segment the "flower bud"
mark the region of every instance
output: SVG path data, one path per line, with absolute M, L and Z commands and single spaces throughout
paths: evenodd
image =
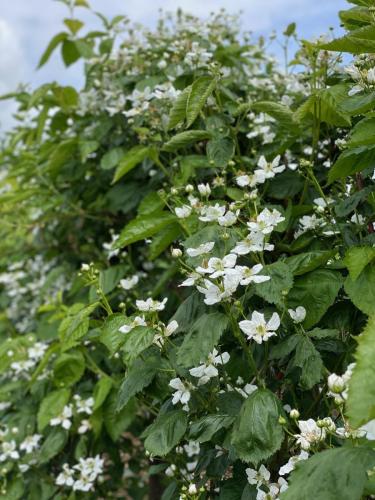
M 170 191 L 172 195 L 176 195 L 178 194 L 178 190 L 174 187 L 172 187 Z
M 171 251 L 171 254 L 173 258 L 177 258 L 176 259 L 181 257 L 182 256 L 182 252 L 181 249 L 177 248 L 173 248 Z
M 296 409 L 292 409 L 290 412 L 290 418 L 295 419 L 295 420 L 299 419 L 300 415 L 300 412 Z
M 278 424 L 284 425 L 288 422 L 286 420 L 283 416 L 279 416 L 278 422 L 280 423 Z
M 343 378 L 333 373 L 328 377 L 327 383 L 328 381 L 328 386 L 331 392 L 335 394 L 339 394 L 343 392 L 345 389 L 345 382 Z
M 188 193 L 192 193 L 194 190 L 194 186 L 191 184 L 187 184 L 185 188 L 185 191 Z
M 319 419 L 316 421 L 317 427 L 322 428 L 326 427 L 326 425 L 324 419 Z

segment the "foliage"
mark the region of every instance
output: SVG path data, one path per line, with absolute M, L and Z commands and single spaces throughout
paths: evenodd
M 25 87 L 11 95 L 18 101 L 18 123 L 1 143 L 0 207 L 2 223 L 0 229 L 0 463 L 1 498 L 9 499 L 151 498 L 174 499 L 360 499 L 375 494 L 374 324 L 375 284 L 374 192 L 375 30 L 372 1 L 353 0 L 355 7 L 339 14 L 348 33 L 336 40 L 299 41 L 294 22 L 283 31 L 285 55 L 291 37 L 301 44 L 298 51 L 282 70 L 267 52 L 263 38 L 255 42 L 248 33 L 240 34 L 236 19 L 222 12 L 204 21 L 180 12 L 162 17 L 155 31 L 133 26 L 123 15 L 110 20 L 99 14 L 104 29 L 86 33 L 75 9 L 90 8 L 86 0 L 65 1 L 71 14 L 39 60 L 43 66 L 58 48 L 67 67 L 82 59 L 85 63 L 85 85 L 81 91 L 53 82 L 32 91 Z M 333 50 L 357 55 L 349 66 L 343 67 L 342 57 Z

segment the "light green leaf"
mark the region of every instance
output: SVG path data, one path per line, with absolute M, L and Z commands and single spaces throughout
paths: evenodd
M 357 279 L 363 270 L 371 261 L 375 259 L 375 248 L 367 246 L 361 246 L 359 247 L 350 247 L 346 253 L 343 262 L 348 269 L 351 280 L 354 281 Z
M 125 338 L 121 349 L 124 353 L 123 359 L 125 363 L 129 363 L 135 359 L 146 349 L 153 343 L 153 340 L 156 333 L 154 329 L 149 327 L 140 326 L 133 328 L 128 334 L 124 334 Z
M 252 104 L 252 109 L 258 112 L 263 112 L 276 119 L 277 122 L 280 127 L 285 129 L 294 134 L 299 132 L 299 125 L 292 111 L 286 106 L 282 104 L 276 102 L 268 101 L 260 101 Z
M 342 37 L 327 43 L 318 44 L 320 48 L 326 50 L 342 52 L 348 52 L 352 54 L 360 54 L 370 52 L 375 52 L 375 26 L 373 24 L 354 30 Z
M 139 216 L 131 221 L 122 231 L 113 248 L 120 248 L 152 236 L 171 224 L 177 221 L 176 216 L 169 212 L 158 212 L 154 214 Z
M 184 121 L 186 117 L 186 112 L 187 102 L 192 89 L 192 84 L 191 86 L 186 87 L 177 98 L 174 103 L 172 107 L 170 112 L 169 117 L 168 129 L 172 129 L 176 127 L 180 123 Z
M 281 414 L 280 403 L 274 394 L 268 390 L 264 389 L 258 389 L 250 395 L 244 403 L 238 416 L 233 430 L 232 439 L 232 443 L 240 459 L 256 465 L 272 456 L 276 451 L 280 449 L 284 436 L 283 429 L 278 420 Z
M 375 357 L 375 316 L 372 316 L 369 320 L 364 331 L 358 338 L 358 346 L 355 354 L 356 364 L 351 378 L 349 384 L 349 393 L 347 405 L 347 412 L 351 424 L 355 429 L 375 418 Z
M 63 449 L 67 442 L 69 433 L 64 429 L 60 427 L 54 427 L 43 442 L 40 451 L 39 460 L 38 460 L 40 464 L 46 464 Z
M 375 146 L 361 146 L 359 147 L 345 150 L 339 157 L 330 170 L 328 175 L 328 179 L 330 183 L 338 179 L 341 179 L 368 168 L 375 168 Z
M 102 328 L 102 332 L 99 339 L 108 349 L 112 355 L 118 351 L 125 339 L 124 334 L 119 332 L 119 328 L 127 323 L 126 317 L 120 313 L 116 313 L 106 318 L 105 322 Z
M 38 64 L 38 68 L 42 67 L 49 59 L 53 52 L 68 36 L 68 34 L 64 32 L 60 32 L 53 37 L 49 43 Z
M 234 143 L 232 139 L 228 137 L 221 138 L 217 138 L 210 140 L 207 144 L 207 156 L 210 162 L 213 162 L 213 166 L 220 168 L 224 168 L 232 158 L 234 154 L 235 147 Z
M 85 370 L 85 360 L 83 355 L 79 350 L 74 352 L 64 353 L 59 356 L 56 360 L 53 366 L 53 370 L 54 382 L 56 385 L 61 387 L 74 385 L 82 377 Z
M 121 159 L 124 155 L 124 151 L 122 147 L 117 147 L 112 149 L 111 149 L 102 156 L 100 163 L 100 167 L 104 170 L 108 170 L 113 168 L 117 166 Z
M 94 411 L 101 407 L 105 401 L 113 386 L 113 380 L 108 376 L 102 376 L 96 384 L 94 390 L 93 394 L 94 400 L 94 408 L 93 406 Z
M 64 318 L 59 327 L 59 334 L 62 344 L 62 350 L 65 351 L 76 345 L 78 340 L 88 333 L 89 325 L 89 317 L 94 310 L 98 307 L 99 303 L 96 302 L 85 307 L 81 304 L 75 304 L 68 312 L 66 317 Z

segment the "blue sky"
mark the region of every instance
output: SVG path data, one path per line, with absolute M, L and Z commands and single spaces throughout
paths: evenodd
M 203 17 L 210 13 L 223 7 L 233 13 L 242 11 L 241 20 L 243 29 L 252 31 L 256 34 L 268 34 L 273 30 L 282 31 L 289 22 L 296 21 L 299 35 L 306 38 L 314 37 L 327 32 L 330 25 L 339 33 L 339 27 L 337 11 L 348 6 L 345 0 L 91 0 L 90 3 L 94 10 L 99 11 L 109 17 L 119 14 L 125 14 L 135 21 L 139 21 L 149 26 L 154 24 L 160 8 L 173 11 L 180 7 L 187 11 Z M 62 65 L 58 51 L 44 68 L 36 70 L 39 58 L 52 36 L 62 29 L 62 20 L 66 15 L 66 7 L 55 0 L 1 0 L 0 7 L 0 95 L 11 91 L 21 82 L 28 83 L 33 87 L 52 80 L 65 84 L 80 85 L 82 69 L 79 65 L 74 65 L 68 70 Z M 11 114 L 14 109 L 12 103 L 0 101 L 0 130 L 8 128 L 11 123 Z M 83 9 L 79 9 L 79 15 L 90 29 L 99 27 L 96 17 Z

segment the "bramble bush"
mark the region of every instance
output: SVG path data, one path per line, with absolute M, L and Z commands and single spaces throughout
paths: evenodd
M 32 91 L 22 88 L 10 96 L 18 100 L 18 123 L 3 141 L 1 153 L 0 354 L 0 498 L 36 500 L 84 498 L 266 500 L 355 500 L 375 496 L 375 242 L 374 230 L 375 104 L 375 5 L 373 0 L 350 0 L 354 7 L 339 14 L 347 33 L 342 38 L 299 41 L 292 23 L 282 35 L 285 69 L 267 54 L 267 41 L 239 32 L 238 20 L 222 11 L 204 21 L 183 13 L 162 16 L 154 32 L 132 24 L 123 15 L 110 20 L 100 15 L 104 28 L 85 34 L 76 9 L 89 7 L 85 0 L 64 0 L 71 13 L 42 56 L 40 66 L 59 48 L 66 67 L 83 58 L 86 83 L 81 91 L 52 82 Z M 300 42 L 294 58 L 287 59 L 290 40 Z M 350 63 L 343 62 L 342 53 L 354 54 Z

